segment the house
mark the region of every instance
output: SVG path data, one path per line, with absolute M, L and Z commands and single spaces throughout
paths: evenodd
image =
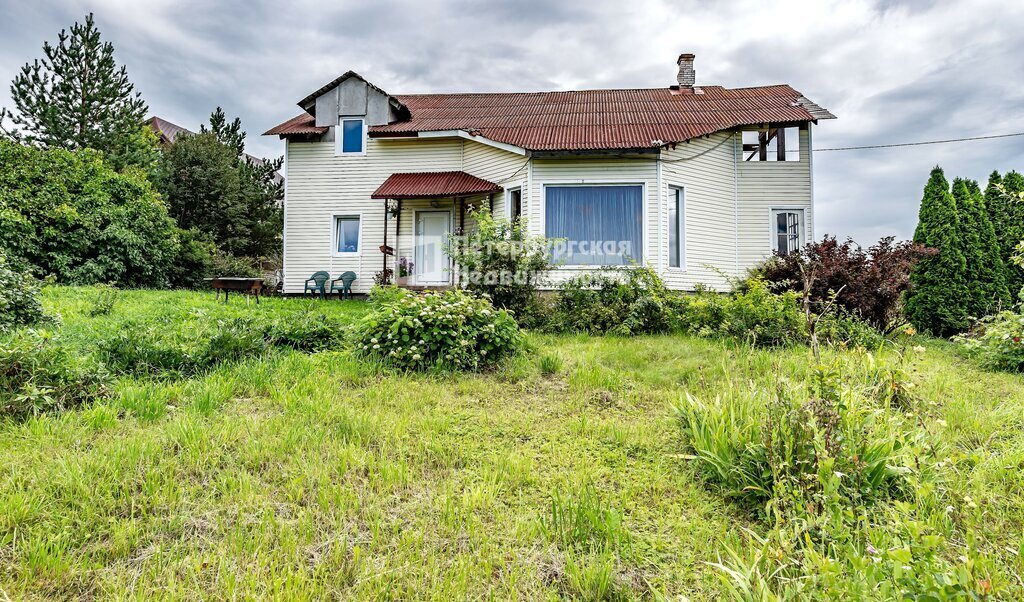
M 195 133 L 183 127 L 156 116 L 152 116 L 146 122 L 156 135 L 159 143 L 161 147 L 165 148 L 171 145 L 179 134 L 195 135 Z M 258 165 L 263 165 L 266 160 L 247 154 L 243 154 L 251 164 Z M 274 182 L 279 184 L 283 183 L 283 178 L 278 172 L 274 172 Z
M 284 249 L 286 293 L 302 292 L 304 279 L 317 270 L 357 272 L 356 292 L 368 292 L 377 273 L 405 258 L 414 263 L 411 285 L 443 287 L 459 277 L 443 249 L 448 233 L 472 230 L 472 209 L 488 205 L 498 215 L 526 220 L 530 232 L 563 241 L 552 252 L 558 264 L 547 284 L 602 266 L 641 263 L 656 268 L 670 288 L 689 291 L 699 284 L 720 288 L 773 251 L 788 252 L 813 239 L 812 125 L 834 116 L 786 84 L 735 89 L 697 85 L 692 53 L 679 56 L 677 82 L 661 88 L 509 93 L 390 94 L 350 70 L 299 101 L 303 113 L 267 131 L 284 139 L 286 174 Z

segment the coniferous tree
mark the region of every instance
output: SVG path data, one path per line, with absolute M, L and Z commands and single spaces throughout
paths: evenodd
M 1000 250 L 1000 255 L 1004 265 L 1005 282 L 1011 294 L 1024 286 L 1024 268 L 1016 265 L 1012 260 L 1016 247 L 1024 237 L 1024 175 L 1011 171 L 1001 178 L 997 171 L 991 175 L 985 191 L 985 200 Z
M 966 282 L 966 264 L 959 234 L 961 230 L 956 204 L 947 181 L 941 168 L 935 166 L 924 189 L 914 241 L 927 247 L 937 249 L 938 253 L 919 262 L 911 275 L 912 288 L 907 296 L 906 311 L 908 319 L 917 329 L 939 336 L 948 336 L 961 331 L 968 326 L 968 290 Z
M 46 41 L 43 46 L 44 58 L 25 65 L 13 81 L 10 90 L 16 112 L 3 111 L 15 125 L 10 132 L 30 143 L 73 150 L 91 148 L 103 152 L 109 162 L 117 168 L 132 164 L 148 167 L 156 158 L 155 138 L 146 135 L 144 122 L 147 106 L 130 82 L 125 67 L 116 65 L 111 42 L 103 42 L 90 13 L 83 24 L 75 23 L 69 31 L 61 30 L 56 46 Z
M 193 135 L 180 134 L 164 152 L 156 179 L 158 188 L 168 202 L 169 210 L 182 229 L 200 231 L 210 236 L 220 250 L 235 256 L 262 257 L 279 252 L 282 226 L 282 213 L 278 203 L 282 193 L 282 186 L 275 176 L 283 161 L 263 161 L 243 153 L 245 134 L 238 119 L 229 122 L 219 106 L 210 117 L 210 127 L 202 126 L 200 133 Z
M 975 318 L 986 316 L 1009 303 L 1009 296 L 1005 281 L 1005 272 L 998 242 L 985 205 L 985 200 L 976 181 L 957 178 L 953 182 L 952 191 L 958 212 L 960 230 L 959 235 L 966 263 L 966 278 L 968 293 L 968 313 Z

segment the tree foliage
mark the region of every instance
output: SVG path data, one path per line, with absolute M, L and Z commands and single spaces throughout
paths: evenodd
M 956 203 L 942 169 L 935 166 L 925 187 L 919 214 L 919 220 L 914 237 L 914 242 L 939 251 L 935 256 L 925 258 L 916 265 L 911 275 L 912 288 L 908 293 L 906 301 L 906 312 L 908 320 L 919 330 L 939 336 L 948 336 L 963 331 L 968 325 L 969 310 L 967 276 L 967 266 L 962 245 L 960 217 Z
M 905 294 L 911 287 L 910 275 L 915 265 L 924 258 L 935 255 L 936 251 L 919 244 L 908 241 L 895 242 L 894 237 L 886 237 L 866 250 L 850 239 L 840 243 L 835 237 L 825 236 L 822 241 L 810 243 L 795 253 L 770 258 L 752 270 L 753 275 L 765 280 L 776 290 L 788 290 L 802 294 L 805 280 L 801 266 L 815 270 L 808 297 L 814 311 L 824 313 L 825 308 L 833 303 L 846 314 L 861 319 L 883 333 L 891 332 L 903 324 L 902 301 Z
M 994 229 L 1005 271 L 1005 283 L 1012 294 L 1024 288 L 1024 266 L 1016 265 L 1012 260 L 1016 247 L 1024 238 L 1024 176 L 1017 172 L 1012 171 L 1001 177 L 998 172 L 993 172 L 990 177 L 984 195 Z
M 24 65 L 12 82 L 11 95 L 16 111 L 4 111 L 0 117 L 9 116 L 14 126 L 11 133 L 29 143 L 51 148 L 74 150 L 89 148 L 101 151 L 110 163 L 119 169 L 129 165 L 148 166 L 156 159 L 157 148 L 153 136 L 148 134 L 143 121 L 148 107 L 128 79 L 126 68 L 116 64 L 111 43 L 103 41 L 90 13 L 83 24 L 75 23 L 69 31 L 61 30 L 56 44 L 44 42 L 43 49 L 44 57 Z
M 140 170 L 132 168 L 121 172 L 114 171 L 98 153 L 89 150 L 73 152 L 62 149 L 41 149 L 0 140 L 0 249 L 16 269 L 27 269 L 39 276 L 53 276 L 63 284 L 90 284 L 111 282 L 130 287 L 165 286 L 167 269 L 178 253 L 176 230 L 161 199 Z
M 957 178 L 953 181 L 952 192 L 958 209 L 960 230 L 959 234 L 967 268 L 966 279 L 968 294 L 968 314 L 978 319 L 1008 305 L 1010 298 L 1005 281 L 1005 270 L 998 243 L 980 188 L 976 181 Z
M 205 125 L 197 135 L 182 134 L 164 151 L 156 176 L 156 184 L 168 203 L 169 210 L 182 229 L 202 232 L 210 236 L 220 250 L 236 256 L 267 256 L 279 250 L 283 215 L 277 201 L 282 197 L 283 187 L 274 178 L 283 161 L 262 161 L 244 154 L 244 133 L 239 119 L 228 122 L 222 109 L 218 107 L 211 116 L 209 129 Z

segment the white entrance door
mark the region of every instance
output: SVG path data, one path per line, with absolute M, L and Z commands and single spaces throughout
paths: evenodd
M 417 211 L 415 221 L 414 275 L 416 284 L 450 284 L 450 261 L 444 250 L 450 230 L 450 213 L 446 211 Z

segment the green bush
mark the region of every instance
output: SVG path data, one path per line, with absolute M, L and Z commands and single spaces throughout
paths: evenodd
M 34 330 L 22 330 L 0 341 L 0 417 L 18 419 L 23 419 L 29 416 L 72 409 L 107 396 L 108 375 L 87 359 L 77 356 L 55 342 L 48 333 Z
M 0 140 L 0 249 L 17 268 L 29 270 L 40 276 L 53 275 L 60 284 L 92 284 L 110 282 L 129 287 L 163 286 L 167 284 L 167 273 L 179 250 L 176 228 L 162 200 L 141 171 L 133 169 L 117 172 L 103 160 L 100 154 L 87 150 L 73 152 L 61 149 L 40 149 Z
M 530 235 L 525 221 L 495 218 L 488 208 L 484 207 L 479 210 L 471 210 L 470 215 L 475 221 L 475 230 L 463 236 L 453 236 L 447 245 L 448 252 L 459 267 L 460 278 L 466 289 L 478 295 L 486 295 L 496 307 L 509 310 L 518 320 L 528 316 L 533 306 L 539 280 L 551 267 L 549 251 L 549 240 L 543 237 Z
M 214 276 L 215 259 L 218 253 L 217 248 L 209 234 L 194 229 L 188 230 L 178 229 L 177 233 L 180 244 L 180 250 L 174 262 L 168 269 L 168 279 L 171 287 L 196 290 L 208 288 L 205 278 Z
M 283 316 L 275 319 L 263 329 L 263 336 L 270 345 L 276 347 L 285 347 L 305 352 L 315 352 L 341 348 L 344 343 L 346 335 L 345 329 L 336 321 L 321 313 L 313 311 L 307 311 L 291 316 Z
M 855 317 L 842 313 L 829 313 L 818 318 L 815 328 L 820 341 L 833 346 L 851 347 L 861 347 L 869 349 L 879 348 L 886 339 L 884 335 L 867 323 Z
M 758 346 L 783 346 L 806 342 L 806 323 L 795 293 L 788 291 L 778 294 L 771 292 L 766 284 L 758 278 L 747 280 L 743 288 L 728 295 L 722 295 L 708 290 L 698 290 L 695 294 L 682 297 L 675 303 L 679 327 L 689 333 L 704 337 L 725 336 L 745 341 Z
M 22 326 L 37 324 L 45 319 L 45 313 L 39 298 L 39 283 L 27 274 L 13 269 L 8 263 L 4 255 L 0 252 L 0 332 Z
M 91 317 L 96 317 L 109 315 L 112 313 L 115 306 L 122 296 L 122 292 L 115 285 L 97 285 L 97 290 L 90 303 L 90 307 L 85 312 Z
M 380 306 L 388 304 L 404 299 L 413 295 L 409 290 L 392 285 L 375 285 L 370 292 L 367 300 L 371 305 Z
M 475 370 L 491 365 L 503 358 L 515 354 L 523 348 L 524 338 L 515 320 L 507 311 L 495 309 L 490 302 L 459 290 L 451 290 L 447 292 L 405 297 L 376 307 L 357 324 L 355 335 L 357 350 L 367 357 L 378 358 L 404 369 L 421 370 L 433 368 L 461 370 Z
M 1011 311 L 1007 310 L 980 320 L 972 332 L 957 339 L 971 355 L 975 356 L 986 366 L 991 369 L 1015 372 L 1024 372 L 1024 312 Z
M 678 319 L 674 311 L 679 305 L 678 296 L 668 291 L 655 271 L 647 266 L 622 269 L 604 268 L 594 275 L 586 274 L 575 277 L 563 283 L 559 290 L 547 328 L 554 331 L 626 335 L 660 333 L 672 330 Z

